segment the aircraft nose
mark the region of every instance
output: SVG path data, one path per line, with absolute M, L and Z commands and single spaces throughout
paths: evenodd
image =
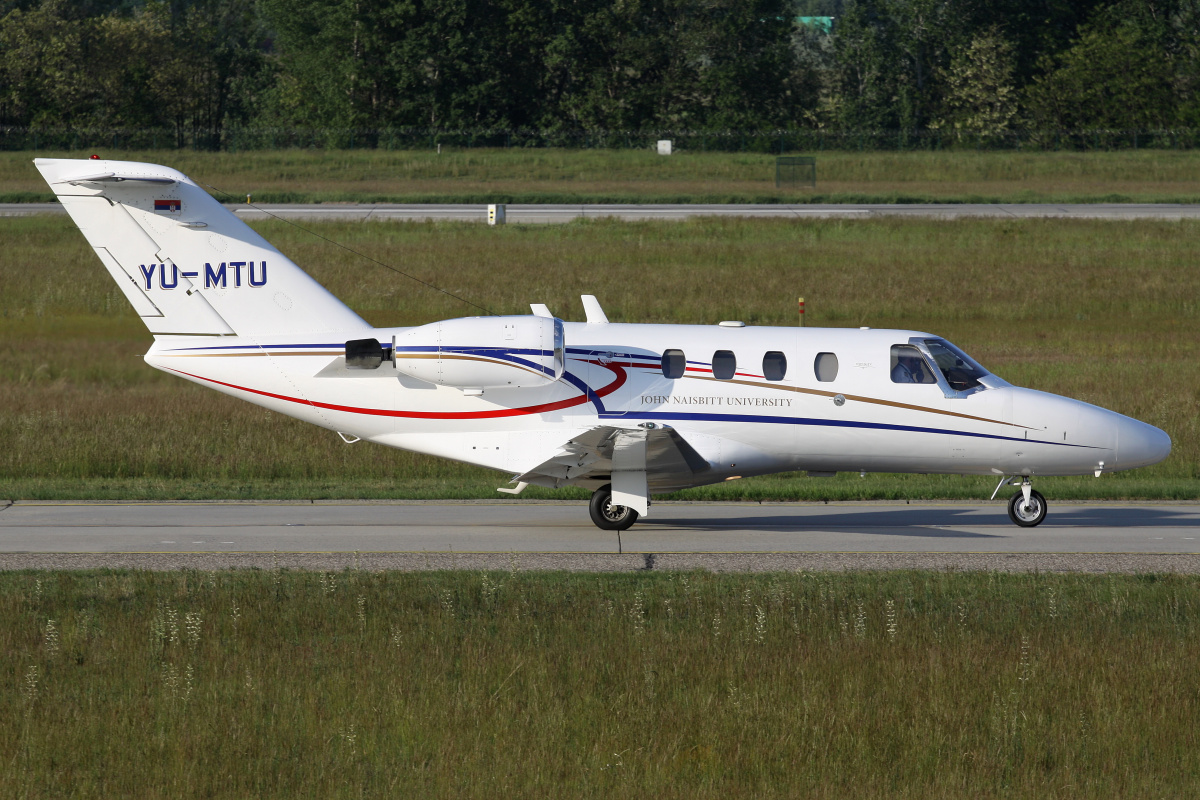
M 1123 418 L 1118 433 L 1117 461 L 1120 469 L 1147 466 L 1161 462 L 1169 455 L 1172 445 L 1170 437 L 1163 431 L 1151 425 L 1129 418 Z

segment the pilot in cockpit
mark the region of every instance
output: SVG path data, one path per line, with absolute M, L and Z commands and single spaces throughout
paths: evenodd
M 936 381 L 923 357 L 915 347 L 901 345 L 892 347 L 892 359 L 891 380 L 895 383 L 915 383 L 919 384 L 932 383 Z

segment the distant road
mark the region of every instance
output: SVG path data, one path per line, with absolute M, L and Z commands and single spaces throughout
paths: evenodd
M 557 569 L 696 568 L 780 569 L 811 568 L 962 568 L 1109 571 L 1200 572 L 1200 504 L 1052 504 L 1046 523 L 1027 530 L 1010 524 L 1003 502 L 906 505 L 890 503 L 775 504 L 662 502 L 652 507 L 652 515 L 622 534 L 600 531 L 589 522 L 585 503 L 531 502 L 329 502 L 323 503 L 19 503 L 0 509 L 0 568 L 127 564 L 116 556 L 149 568 L 196 565 L 268 566 L 272 563 L 321 569 L 363 558 L 375 565 L 420 569 L 428 566 L 507 569 L 510 559 Z
M 1050 217 L 1094 219 L 1200 219 L 1200 205 L 1164 204 L 863 204 L 786 205 L 712 204 L 636 205 L 627 204 L 511 205 L 506 206 L 508 223 L 560 223 L 583 217 L 592 218 L 613 217 L 625 220 L 682 219 L 695 216 L 726 216 L 792 218 L 855 218 L 887 216 L 947 218 L 1041 218 Z M 486 221 L 487 204 L 362 204 L 264 205 L 253 207 L 240 204 L 228 206 L 243 219 L 261 219 L 271 215 L 288 219 L 397 220 L 439 220 Z M 0 216 L 19 216 L 41 213 L 65 213 L 60 205 L 52 203 L 0 204 Z

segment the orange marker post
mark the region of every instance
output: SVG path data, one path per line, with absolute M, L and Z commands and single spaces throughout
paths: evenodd
M 805 301 L 803 297 L 798 298 L 799 318 L 799 326 L 804 328 L 805 324 Z

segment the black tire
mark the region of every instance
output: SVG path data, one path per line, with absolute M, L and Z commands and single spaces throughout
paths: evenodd
M 589 512 L 594 525 L 603 530 L 621 531 L 630 528 L 637 520 L 639 515 L 634 509 L 623 506 L 613 505 L 611 501 L 612 496 L 611 485 L 605 485 L 593 493 L 589 506 Z
M 1030 503 L 1026 506 L 1022 492 L 1018 491 L 1010 500 L 1008 506 L 1008 513 L 1013 523 L 1021 527 L 1033 527 L 1039 525 L 1045 518 L 1047 511 L 1047 504 L 1043 495 L 1035 490 L 1030 493 Z

